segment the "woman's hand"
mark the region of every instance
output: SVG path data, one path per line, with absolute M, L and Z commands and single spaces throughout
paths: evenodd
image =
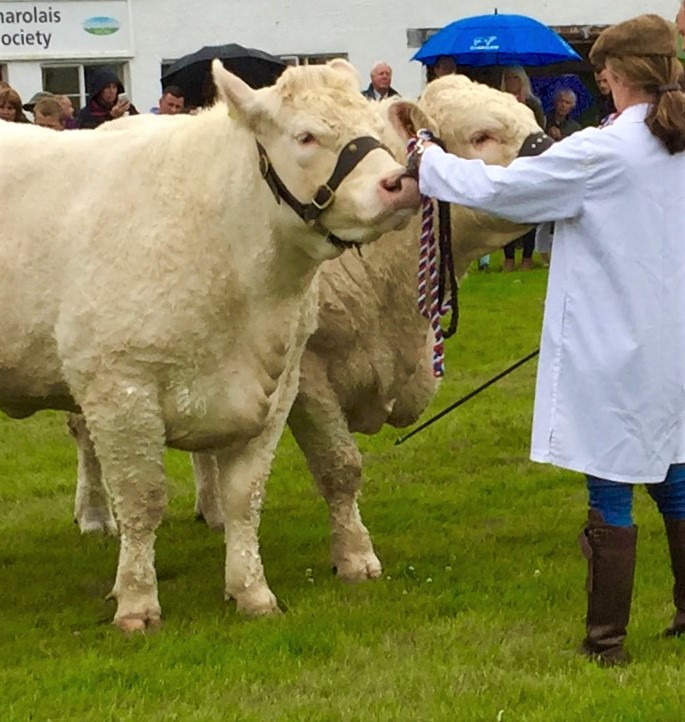
M 128 99 L 124 101 L 119 101 L 114 105 L 110 111 L 110 115 L 115 119 L 122 117 L 129 110 L 131 103 Z

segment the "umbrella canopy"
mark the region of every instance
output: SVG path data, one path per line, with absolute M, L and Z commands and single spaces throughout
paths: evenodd
M 426 65 L 433 65 L 441 55 L 451 56 L 458 66 L 502 66 L 515 65 L 542 66 L 570 60 L 583 60 L 576 51 L 560 36 L 547 26 L 528 16 L 508 14 L 493 14 L 465 18 L 447 25 L 427 40 L 412 58 Z
M 258 49 L 244 47 L 236 43 L 217 46 L 205 46 L 193 53 L 184 56 L 175 61 L 162 77 L 161 82 L 163 87 L 171 85 L 179 86 L 183 92 L 187 104 L 194 106 L 204 105 L 213 98 L 214 90 L 210 70 L 212 60 L 216 58 L 221 60 L 225 68 L 237 75 L 249 85 L 255 89 L 273 84 L 286 67 L 286 63 L 279 58 Z

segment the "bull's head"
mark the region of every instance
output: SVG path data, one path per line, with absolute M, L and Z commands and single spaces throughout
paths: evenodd
M 229 103 L 237 120 L 255 137 L 254 163 L 260 163 L 275 197 L 272 217 L 279 226 L 300 234 L 300 241 L 311 255 L 330 257 L 338 254 L 340 245 L 373 241 L 385 232 L 404 225 L 418 207 L 419 197 L 416 181 L 404 177 L 404 169 L 380 143 L 382 124 L 377 113 L 359 92 L 359 77 L 347 61 L 337 60 L 326 65 L 288 68 L 273 87 L 254 90 L 214 61 L 213 72 L 220 98 Z M 353 155 L 356 162 L 349 162 L 348 157 Z
M 450 75 L 431 82 L 423 92 L 417 107 L 400 100 L 388 108 L 388 118 L 398 135 L 404 138 L 414 135 L 419 128 L 427 127 L 442 139 L 449 152 L 464 158 L 478 158 L 489 164 L 507 165 L 520 155 L 534 155 L 544 151 L 551 143 L 543 134 L 529 108 L 511 95 L 471 81 L 464 76 Z M 530 227 L 460 207 L 452 206 L 453 225 L 456 230 L 454 255 L 460 273 L 471 260 L 503 245 L 524 233 Z

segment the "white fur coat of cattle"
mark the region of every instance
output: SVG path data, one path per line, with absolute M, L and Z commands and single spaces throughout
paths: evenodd
M 415 422 L 428 405 L 438 386 L 431 367 L 433 337 L 427 320 L 416 311 L 416 282 L 420 220 L 417 215 L 407 228 L 387 234 L 361 255 L 349 252 L 321 267 L 317 330 L 308 341 L 301 363 L 300 387 L 288 423 L 329 508 L 332 564 L 340 577 L 350 582 L 380 576 L 381 566 L 359 512 L 357 497 L 362 484 L 362 458 L 352 433 L 376 434 L 385 423 L 402 428 Z M 526 138 L 541 134 L 531 110 L 510 95 L 473 82 L 463 76 L 451 75 L 429 83 L 418 104 L 425 117 L 407 105 L 398 113 L 405 101 L 390 102 L 385 110 L 395 112 L 386 124 L 385 140 L 399 159 L 404 151 L 392 126 L 403 115 L 411 127 L 425 122 L 437 132 L 452 153 L 467 158 L 481 158 L 487 163 L 507 165 L 517 156 Z M 452 205 L 453 251 L 457 276 L 462 278 L 470 262 L 520 236 L 528 227 Z M 211 460 L 195 454 L 193 462 L 198 486 L 198 511 L 212 524 L 221 524 L 221 511 L 214 502 L 216 474 Z
M 341 578 L 352 581 L 380 576 L 381 566 L 359 512 L 357 497 L 362 484 L 362 458 L 352 433 L 376 434 L 386 422 L 400 428 L 414 423 L 430 402 L 438 383 L 431 370 L 432 336 L 427 320 L 416 311 L 416 282 L 420 221 L 416 216 L 406 229 L 388 233 L 362 253 L 348 252 L 321 267 L 317 330 L 310 338 L 302 357 L 299 392 L 287 420 L 330 511 L 332 564 Z M 418 110 L 402 100 L 380 106 L 387 114 L 384 139 L 400 159 L 404 151 L 393 126 L 402 121 L 409 126 L 429 125 L 443 139 L 451 152 L 466 158 L 482 158 L 488 163 L 508 165 L 518 154 L 527 137 L 541 134 L 532 112 L 512 96 L 473 82 L 462 76 L 452 75 L 432 82 L 422 94 Z M 471 261 L 521 235 L 527 228 L 464 208 L 452 206 L 453 250 L 457 274 L 461 278 Z M 97 467 L 84 427 L 74 429 L 80 452 L 76 516 L 83 531 L 111 528 L 113 522 L 102 496 L 98 476 L 87 471 Z M 197 511 L 212 527 L 223 525 L 223 511 L 218 504 L 217 461 L 209 454 L 192 454 L 197 487 Z
M 82 411 L 116 513 L 120 534 L 120 555 L 113 595 L 117 601 L 115 621 L 124 631 L 140 630 L 159 624 L 160 612 L 154 563 L 154 538 L 166 504 L 163 452 L 165 444 L 190 451 L 212 450 L 216 457 L 220 502 L 226 522 L 226 593 L 248 614 L 268 613 L 277 607 L 265 579 L 257 539 L 263 484 L 296 391 L 301 354 L 316 322 L 315 274 L 321 262 L 341 253 L 321 231 L 308 229 L 289 207 L 277 201 L 260 175 L 256 139 L 260 140 L 289 191 L 305 203 L 330 175 L 342 146 L 357 136 L 379 137 L 382 123 L 358 93 L 358 76 L 348 64 L 287 70 L 275 87 L 254 91 L 216 62 L 213 71 L 223 102 L 199 116 L 175 118 L 173 123 L 137 123 L 118 132 L 76 131 L 61 133 L 0 122 L 0 192 L 6 209 L 0 229 L 0 337 L 0 409 L 17 419 L 46 408 Z M 404 222 L 419 204 L 414 181 L 396 182 L 404 169 L 383 149 L 372 150 L 343 181 L 332 204 L 320 218 L 323 227 L 345 241 L 364 244 Z
M 433 337 L 428 321 L 416 311 L 420 218 L 418 214 L 404 230 L 388 233 L 360 255 L 348 252 L 321 268 L 318 328 L 309 340 L 302 361 L 299 393 L 287 420 L 329 509 L 332 564 L 340 577 L 350 582 L 380 576 L 381 566 L 359 512 L 357 497 L 362 484 L 362 458 L 352 433 L 376 434 L 385 423 L 402 428 L 415 422 L 428 405 L 438 386 L 431 364 Z M 487 163 L 509 165 L 528 136 L 541 133 L 531 111 L 514 97 L 454 74 L 428 84 L 418 104 L 450 152 L 466 158 L 482 158 Z M 520 236 L 528 228 L 452 205 L 452 247 L 457 277 L 462 278 L 470 262 Z M 403 149 L 389 132 L 385 139 L 400 158 Z

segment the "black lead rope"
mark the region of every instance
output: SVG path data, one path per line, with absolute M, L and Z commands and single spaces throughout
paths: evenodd
M 457 332 L 459 317 L 458 292 L 458 283 L 456 278 L 452 244 L 450 204 L 439 200 L 438 205 L 439 231 L 438 236 L 440 257 L 438 294 L 440 306 L 442 307 L 448 291 L 451 302 L 451 311 L 450 320 L 447 329 L 443 329 L 443 338 L 449 338 Z
M 539 355 L 539 349 L 537 349 L 488 381 L 447 407 L 407 434 L 397 439 L 394 445 L 400 445 L 409 439 L 434 423 L 452 411 L 465 403 L 486 389 L 518 368 Z

